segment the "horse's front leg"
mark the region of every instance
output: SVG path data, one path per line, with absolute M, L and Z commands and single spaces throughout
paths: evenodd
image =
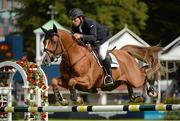
M 132 86 L 128 83 L 126 83 L 128 91 L 130 101 L 132 102 L 139 103 L 144 101 L 144 98 L 142 96 L 138 96 L 134 95 L 134 92 Z
M 73 101 L 75 105 L 83 105 L 84 103 L 83 99 L 78 95 L 76 91 L 75 86 L 78 85 L 78 87 L 82 88 L 80 89 L 84 89 L 88 90 L 90 87 L 90 85 L 89 80 L 87 76 L 83 76 L 85 77 L 78 77 L 72 78 L 69 80 L 68 87 L 70 91 L 70 97 L 72 101 Z
M 61 78 L 53 78 L 52 81 L 52 85 L 55 98 L 55 104 L 60 105 L 58 104 L 63 105 L 68 105 L 69 103 L 66 99 L 65 100 L 59 90 L 59 86 L 64 87 L 66 86 L 62 83 L 62 82 Z
M 70 97 L 74 104 L 77 105 L 83 105 L 84 103 L 83 99 L 77 94 L 76 89 L 70 89 Z

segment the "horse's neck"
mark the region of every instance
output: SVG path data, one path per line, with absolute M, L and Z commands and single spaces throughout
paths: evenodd
M 80 44 L 79 46 L 76 40 L 75 40 L 71 34 L 72 33 L 64 32 L 66 31 L 61 31 L 61 35 L 60 33 L 62 43 L 65 50 L 68 51 L 73 48 L 73 50 L 79 52 L 80 50 L 79 51 Z M 70 52 L 69 54 L 71 54 Z
M 78 44 L 78 42 L 74 39 L 70 33 L 68 33 L 62 32 L 61 35 L 61 40 L 64 48 L 66 52 L 66 54 L 65 52 L 66 56 L 69 60 L 71 64 L 72 64 L 79 60 L 79 58 L 80 58 L 86 54 L 84 54 L 87 50 L 85 48 Z

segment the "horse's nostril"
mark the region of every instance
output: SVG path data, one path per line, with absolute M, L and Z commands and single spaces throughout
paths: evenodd
M 47 65 L 49 62 L 47 58 L 44 58 L 43 60 L 43 64 Z
M 45 58 L 44 62 L 48 62 L 47 58 L 46 60 Z

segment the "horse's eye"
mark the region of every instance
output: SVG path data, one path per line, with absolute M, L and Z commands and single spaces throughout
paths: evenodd
M 49 38 L 46 34 L 45 36 L 45 40 L 47 40 Z
M 54 45 L 55 43 L 56 45 L 56 41 L 52 41 Z

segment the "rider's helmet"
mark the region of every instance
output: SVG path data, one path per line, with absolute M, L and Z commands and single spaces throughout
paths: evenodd
M 78 8 L 74 8 L 69 11 L 69 16 L 72 20 L 77 18 L 81 16 L 84 16 L 84 14 L 82 10 Z

